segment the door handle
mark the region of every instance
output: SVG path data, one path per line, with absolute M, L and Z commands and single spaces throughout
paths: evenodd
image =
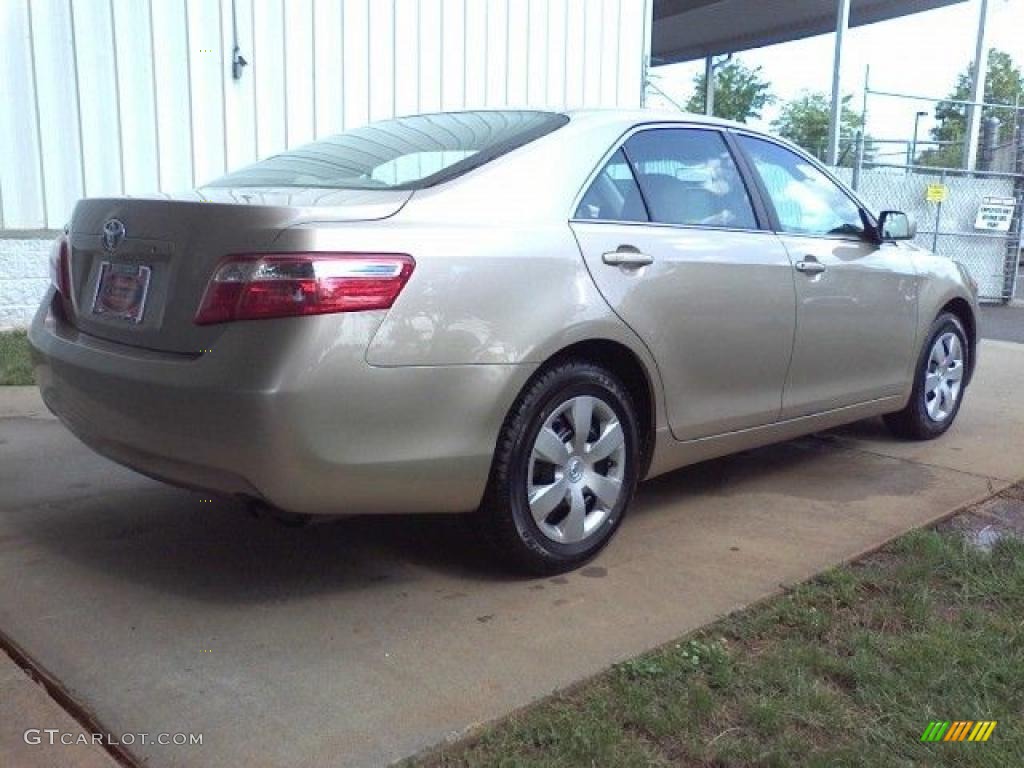
M 633 246 L 623 245 L 614 251 L 603 253 L 602 260 L 606 265 L 625 267 L 640 267 L 652 264 L 654 260 L 653 257 L 643 253 Z
M 808 257 L 808 259 L 800 261 L 795 264 L 795 269 L 803 274 L 814 275 L 820 274 L 826 271 L 826 265 L 822 264 L 812 257 Z

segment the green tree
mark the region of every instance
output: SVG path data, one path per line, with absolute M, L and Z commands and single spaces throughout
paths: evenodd
M 831 99 L 821 92 L 803 91 L 797 98 L 784 104 L 778 116 L 771 124 L 774 131 L 819 158 L 823 158 L 827 147 L 831 109 Z M 861 129 L 861 116 L 849 106 L 853 96 L 849 95 L 842 98 L 840 125 L 841 149 L 840 165 L 852 166 L 854 160 L 852 139 L 856 132 Z M 872 149 L 870 139 L 865 137 L 865 155 L 870 156 Z
M 774 103 L 775 97 L 771 92 L 770 83 L 762 78 L 761 67 L 749 68 L 735 58 L 726 63 L 716 67 L 714 79 L 714 116 L 741 122 L 761 118 L 761 113 L 765 106 Z M 702 71 L 694 79 L 695 92 L 685 106 L 686 111 L 704 113 L 705 96 L 705 76 Z
M 934 114 L 937 122 L 930 132 L 934 140 L 955 143 L 929 148 L 920 154 L 918 163 L 940 167 L 960 167 L 963 161 L 963 145 L 967 132 L 967 110 L 965 105 L 943 101 L 936 105 Z M 988 68 L 984 91 L 984 102 L 1014 105 L 1019 98 L 1024 104 L 1024 75 L 1008 53 L 997 49 L 990 49 L 988 57 Z M 995 117 L 1000 121 L 1000 141 L 1012 140 L 1014 123 L 1012 110 L 987 107 L 982 110 L 982 118 Z M 947 98 L 954 100 L 969 100 L 974 69 L 974 62 L 958 76 L 956 85 Z

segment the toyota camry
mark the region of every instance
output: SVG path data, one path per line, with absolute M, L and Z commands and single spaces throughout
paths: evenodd
M 414 116 L 371 124 L 269 157 L 187 194 L 81 200 L 52 254 L 52 285 L 29 331 L 37 379 L 46 404 L 80 440 L 104 456 L 167 483 L 241 498 L 295 515 L 465 512 L 475 514 L 487 539 L 518 568 L 539 574 L 567 570 L 595 555 L 620 526 L 639 481 L 688 464 L 878 415 L 906 439 L 930 439 L 945 433 L 957 416 L 977 357 L 976 288 L 960 265 L 913 245 L 913 225 L 902 212 L 873 210 L 818 162 L 794 146 L 741 125 L 692 115 L 613 111 L 478 111 Z

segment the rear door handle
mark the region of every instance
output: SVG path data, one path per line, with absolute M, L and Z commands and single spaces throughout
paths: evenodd
M 795 269 L 803 274 L 814 275 L 822 273 L 826 271 L 826 266 L 815 259 L 811 258 L 810 259 L 800 261 L 795 264 Z
M 616 250 L 611 252 L 603 253 L 602 260 L 605 264 L 613 266 L 638 267 L 650 265 L 654 261 L 653 257 L 643 253 L 633 246 L 623 245 Z

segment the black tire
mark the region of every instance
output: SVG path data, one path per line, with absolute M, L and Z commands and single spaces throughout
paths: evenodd
M 891 432 L 898 437 L 915 440 L 928 440 L 936 438 L 946 432 L 955 420 L 966 392 L 967 374 L 971 365 L 970 355 L 972 351 L 962 324 L 958 317 L 950 313 L 942 313 L 932 325 L 917 359 L 913 389 L 909 401 L 903 410 L 885 416 L 884 421 Z M 964 372 L 960 390 L 949 415 L 940 421 L 934 419 L 928 414 L 925 387 L 926 362 L 937 339 L 946 333 L 953 333 L 958 337 L 963 349 Z
M 481 532 L 502 559 L 516 571 L 536 575 L 550 575 L 573 569 L 595 556 L 608 542 L 618 527 L 634 494 L 639 463 L 639 440 L 634 405 L 626 387 L 611 373 L 600 366 L 582 360 L 566 360 L 540 373 L 524 390 L 506 418 L 497 445 L 487 489 L 476 517 Z M 611 408 L 623 429 L 625 463 L 622 472 L 620 496 L 600 526 L 580 542 L 562 544 L 543 533 L 531 513 L 527 496 L 527 477 L 534 443 L 546 420 L 568 401 L 582 395 L 595 397 Z

